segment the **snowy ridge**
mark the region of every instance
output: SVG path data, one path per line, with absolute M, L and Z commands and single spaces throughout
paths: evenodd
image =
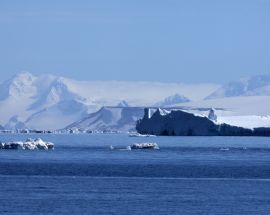
M 102 107 L 101 109 L 94 113 L 92 113 L 87 116 L 81 120 L 70 125 L 65 128 L 66 129 L 77 129 L 85 131 L 121 131 L 119 132 L 135 131 L 135 127 L 137 120 L 141 118 L 143 115 L 143 108 L 137 107 Z

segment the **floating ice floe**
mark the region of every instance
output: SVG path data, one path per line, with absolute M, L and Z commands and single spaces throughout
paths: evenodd
M 124 148 L 117 148 L 111 145 L 110 148 L 112 150 L 125 151 L 129 151 L 133 149 L 159 149 L 159 147 L 157 143 L 135 143 L 133 144 L 132 144 Z
M 129 148 L 134 149 L 159 149 L 159 147 L 157 143 L 136 143 L 129 146 L 131 147 Z
M 221 148 L 218 150 L 223 151 L 229 151 L 231 149 L 227 148 Z
M 15 141 L 3 143 L 0 144 L 0 149 L 15 149 L 32 150 L 52 150 L 54 149 L 54 145 L 53 143 L 44 141 L 41 138 L 33 139 L 30 138 L 25 141 Z
M 135 133 L 131 133 L 130 135 L 129 133 L 129 137 L 156 137 L 156 135 L 144 134 Z
M 125 148 L 119 148 L 113 147 L 111 144 L 110 149 L 112 150 L 125 151 L 129 151 L 132 149 L 130 148 L 132 147 L 128 146 Z

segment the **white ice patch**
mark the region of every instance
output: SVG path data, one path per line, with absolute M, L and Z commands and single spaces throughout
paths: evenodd
M 245 115 L 241 116 L 224 116 L 218 117 L 217 123 L 221 124 L 222 123 L 230 124 L 231 125 L 238 126 L 242 127 L 249 128 L 266 127 L 270 127 L 270 115 L 266 116 L 248 115 Z

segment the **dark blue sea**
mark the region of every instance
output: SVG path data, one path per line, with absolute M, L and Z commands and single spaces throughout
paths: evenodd
M 15 215 L 58 214 L 101 214 L 125 215 L 129 214 L 162 215 L 174 214 L 193 215 L 265 215 L 270 215 L 270 138 L 258 137 L 130 137 L 121 134 L 39 135 L 5 135 L 0 135 L 0 141 L 24 140 L 29 137 L 40 137 L 55 144 L 55 151 L 45 151 L 0 150 L 0 214 Z M 143 143 L 146 142 L 155 142 L 160 145 L 160 150 L 120 150 L 133 143 Z M 111 150 L 110 145 L 114 146 L 117 150 Z

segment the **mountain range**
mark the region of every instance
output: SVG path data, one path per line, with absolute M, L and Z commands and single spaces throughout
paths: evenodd
M 16 75 L 10 79 L 0 84 L 0 129 L 21 129 L 25 128 L 46 130 L 77 127 L 82 129 L 97 130 L 132 130 L 137 119 L 141 117 L 143 113 L 143 107 L 158 107 L 165 108 L 176 107 L 181 108 L 202 114 L 207 114 L 204 110 L 208 110 L 213 107 L 217 109 L 218 115 L 222 117 L 241 116 L 241 117 L 229 119 L 234 122 L 240 119 L 244 122 L 247 121 L 245 117 L 251 115 L 266 116 L 270 115 L 269 104 L 270 106 L 270 75 L 259 75 L 231 82 L 222 86 L 213 84 L 188 84 L 145 82 L 111 81 L 81 81 L 50 75 L 46 75 L 36 76 L 28 72 L 23 72 Z M 268 125 L 268 119 L 264 119 L 264 125 Z M 261 117 L 252 117 L 257 119 L 261 120 Z M 224 119 L 226 123 L 228 118 Z
M 32 129 L 57 129 L 66 127 L 68 125 L 80 120 L 97 111 L 104 106 L 133 107 L 153 106 L 158 103 L 164 106 L 170 105 L 181 102 L 181 98 L 187 97 L 193 100 L 200 100 L 216 89 L 219 85 L 211 84 L 185 84 L 169 83 L 147 82 L 109 81 L 80 81 L 52 75 L 46 75 L 36 76 L 28 72 L 22 72 L 7 80 L 0 84 L 0 124 L 8 129 L 18 129 L 26 127 Z
M 215 99 L 229 97 L 250 96 L 270 96 L 270 75 L 258 75 L 256 76 L 249 77 L 247 78 L 243 78 L 238 81 L 234 81 L 226 84 L 215 91 L 205 98 L 206 99 Z

